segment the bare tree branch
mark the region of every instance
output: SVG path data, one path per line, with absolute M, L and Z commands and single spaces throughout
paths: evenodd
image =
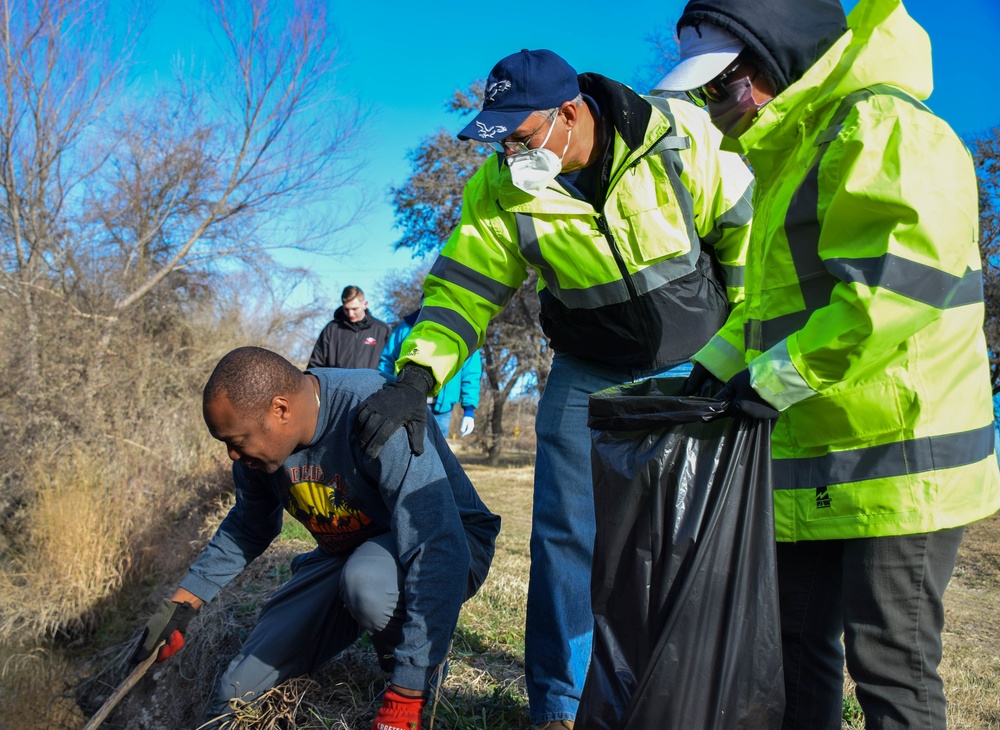
M 140 227 L 111 229 L 113 238 L 131 240 L 131 248 L 151 255 L 130 257 L 132 279 L 113 307 L 126 310 L 178 269 L 234 256 L 246 258 L 262 250 L 281 247 L 307 247 L 354 223 L 360 207 L 334 223 L 332 215 L 313 215 L 313 228 L 276 240 L 266 235 L 292 205 L 302 211 L 326 202 L 328 194 L 347 185 L 357 168 L 343 164 L 359 123 L 360 112 L 335 103 L 329 85 L 336 67 L 336 50 L 327 43 L 325 4 L 317 0 L 299 0 L 291 6 L 269 0 L 249 0 L 245 4 L 211 0 L 230 73 L 206 93 L 192 90 L 177 97 L 172 127 L 134 116 L 124 119 L 124 135 L 133 141 L 122 150 L 133 175 L 116 189 L 134 190 L 151 179 L 162 183 L 145 189 L 137 197 L 119 202 Z M 107 222 L 122 215 L 105 212 L 101 219 Z
M 979 194 L 980 247 L 983 263 L 983 273 L 986 308 L 984 327 L 989 351 L 992 391 L 994 395 L 1000 393 L 1000 127 L 996 127 L 968 141 L 976 167 Z

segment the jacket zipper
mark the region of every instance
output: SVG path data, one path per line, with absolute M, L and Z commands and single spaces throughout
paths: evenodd
M 605 236 L 628 293 L 630 302 L 634 311 L 634 315 L 639 327 L 639 333 L 642 338 L 647 349 L 647 355 L 651 364 L 655 367 L 656 355 L 654 347 L 654 341 L 647 320 L 643 315 L 639 305 L 639 296 L 631 276 L 626 267 L 614 237 L 608 225 L 602 210 L 597 216 L 596 224 L 599 231 Z
M 657 355 L 656 342 L 647 319 L 643 314 L 639 306 L 639 296 L 631 276 L 628 272 L 616 242 L 610 230 L 602 208 L 598 213 L 596 222 L 598 230 L 605 236 L 628 292 L 630 301 L 633 307 L 640 332 L 640 336 L 644 339 L 650 364 L 655 368 Z M 671 128 L 626 166 L 619 168 L 619 174 L 611 176 L 605 196 L 605 201 L 611 191 L 628 169 L 634 168 L 641 161 L 659 144 L 661 140 L 670 134 Z

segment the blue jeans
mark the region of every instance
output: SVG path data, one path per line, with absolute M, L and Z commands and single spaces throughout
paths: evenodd
M 535 427 L 537 439 L 531 540 L 531 557 L 525 633 L 525 668 L 531 720 L 534 724 L 575 719 L 590 657 L 593 623 L 590 596 L 590 582 L 595 526 L 591 464 L 591 437 L 587 422 L 588 397 L 592 392 L 657 375 L 684 376 L 690 372 L 690 362 L 668 371 L 633 371 L 614 369 L 557 352 L 538 407 Z
M 942 655 L 941 633 L 944 621 L 942 598 L 954 567 L 963 527 L 915 535 L 776 544 L 786 701 L 782 730 L 839 730 L 841 726 L 845 652 L 848 671 L 856 683 L 856 695 L 870 730 L 938 730 L 946 727 L 945 702 L 942 680 L 936 671 Z
M 437 422 L 444 437 L 447 438 L 449 434 L 452 413 L 450 410 L 445 413 L 437 413 L 431 412 Z

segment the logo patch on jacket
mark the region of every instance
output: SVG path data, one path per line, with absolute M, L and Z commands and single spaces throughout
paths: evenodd
M 373 346 L 377 345 L 377 340 L 373 337 L 368 337 L 364 340 L 364 344 L 369 346 Z
M 820 509 L 831 508 L 831 499 L 829 493 L 825 487 L 816 487 L 816 508 Z

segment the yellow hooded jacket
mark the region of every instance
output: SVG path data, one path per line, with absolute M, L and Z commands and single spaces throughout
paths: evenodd
M 982 328 L 984 313 L 975 170 L 970 155 L 954 132 L 917 100 L 929 97 L 932 87 L 930 40 L 897 0 L 862 0 L 848 18 L 849 30 L 795 82 L 763 108 L 753 125 L 736 143 L 745 150 L 756 177 L 755 217 L 746 269 L 744 306 L 695 358 L 723 380 L 749 366 L 753 388 L 781 411 L 772 438 L 776 532 L 780 541 L 833 539 L 922 533 L 966 524 L 1000 509 L 1000 477 L 993 448 L 993 416 L 986 344 Z

